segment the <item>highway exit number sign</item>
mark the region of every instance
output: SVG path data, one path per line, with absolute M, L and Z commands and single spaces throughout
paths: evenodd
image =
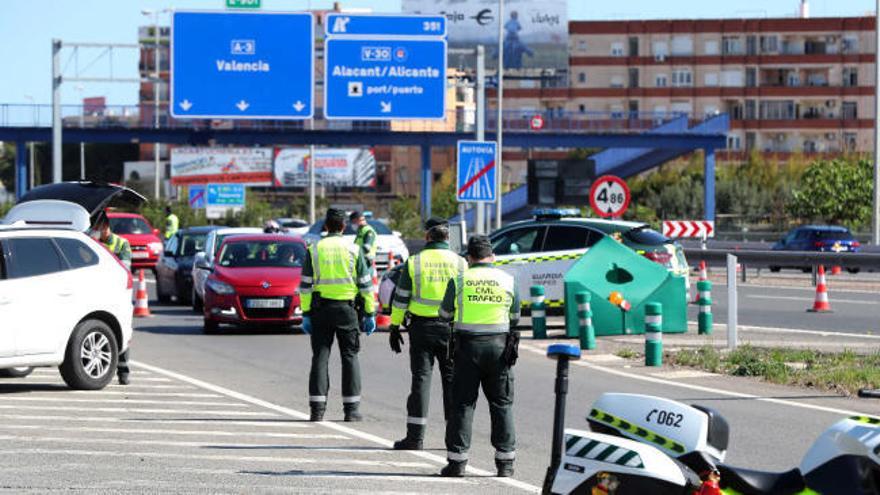
M 262 0 L 226 0 L 226 8 L 247 9 L 260 9 Z

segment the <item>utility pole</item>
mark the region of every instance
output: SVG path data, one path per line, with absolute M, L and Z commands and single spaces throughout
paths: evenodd
M 479 44 L 476 49 L 476 141 L 484 141 L 485 137 L 485 47 Z M 483 234 L 487 231 L 486 204 L 478 201 L 475 205 L 475 216 L 474 229 L 476 234 Z
M 158 130 L 159 126 L 159 106 L 160 92 L 159 87 L 161 79 L 160 62 L 160 38 L 158 22 L 158 17 L 159 11 L 153 11 L 154 25 L 155 48 L 154 55 L 155 70 L 153 86 L 154 92 L 154 128 Z M 158 200 L 160 197 L 160 164 L 161 144 L 157 142 L 154 145 L 154 199 Z
M 312 225 L 316 222 L 316 198 L 315 153 L 315 148 L 314 144 L 310 144 L 309 149 L 309 155 L 308 164 L 309 168 L 308 172 L 309 176 L 309 224 Z M 309 130 L 314 132 L 314 111 L 312 116 L 309 120 Z M 308 5 L 308 11 L 312 12 L 312 2 L 309 0 Z
M 503 131 L 503 78 L 504 60 L 503 56 L 504 42 L 504 0 L 498 0 L 498 61 L 497 84 L 497 136 L 496 179 L 496 189 L 495 228 L 500 229 L 502 225 L 502 207 L 503 143 L 502 137 Z
M 873 192 L 873 225 L 872 240 L 874 245 L 880 245 L 880 0 L 877 0 L 876 4 L 875 25 L 875 102 L 874 141 L 874 169 Z
M 52 131 L 52 183 L 58 183 L 62 181 L 62 125 L 60 101 L 61 97 L 60 88 L 62 81 L 60 62 L 60 54 L 62 43 L 60 39 L 52 39 L 52 112 L 53 116 Z
M 82 85 L 76 85 L 75 87 L 80 97 L 80 108 L 79 123 L 80 129 L 84 129 L 84 118 L 83 89 L 84 89 Z M 85 181 L 85 144 L 82 140 L 80 143 L 80 173 L 79 177 L 81 181 Z

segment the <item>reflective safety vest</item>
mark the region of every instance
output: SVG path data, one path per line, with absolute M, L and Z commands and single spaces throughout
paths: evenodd
M 166 222 L 165 233 L 164 235 L 166 240 L 170 239 L 173 235 L 177 233 L 179 229 L 179 219 L 173 212 L 166 217 Z
M 111 233 L 107 241 L 103 243 L 105 247 L 130 269 L 131 253 L 129 242 L 124 238 L 115 234 Z
M 320 240 L 311 250 L 314 285 L 312 290 L 319 293 L 322 298 L 342 301 L 355 299 L 358 289 L 356 279 L 356 264 L 359 253 L 359 248 L 341 236 L 331 236 Z
M 368 223 L 359 228 L 354 243 L 363 250 L 364 245 L 368 233 L 373 233 L 373 241 L 370 247 L 369 252 L 365 252 L 364 255 L 370 261 L 374 260 L 377 252 L 377 235 L 375 230 Z
M 450 280 L 462 276 L 467 268 L 467 263 L 461 256 L 447 249 L 426 249 L 409 260 L 407 267 L 412 284 L 411 298 L 407 310 L 417 316 L 432 318 L 438 317 L 439 310 L 446 290 Z
M 467 269 L 455 282 L 456 288 L 455 301 L 454 330 L 461 333 L 484 334 L 508 333 L 510 329 L 511 309 L 515 296 L 515 281 L 513 277 L 501 270 L 490 266 L 477 266 Z

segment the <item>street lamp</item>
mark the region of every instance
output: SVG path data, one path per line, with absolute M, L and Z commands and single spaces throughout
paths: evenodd
M 83 93 L 84 87 L 81 85 L 76 85 L 75 88 L 80 97 L 80 113 L 79 124 L 81 131 L 84 127 L 84 114 Z M 85 144 L 81 140 L 80 145 L 80 180 L 83 181 L 85 180 Z
M 33 189 L 35 182 L 35 155 L 34 142 L 30 141 L 28 144 L 29 148 L 29 185 L 28 189 Z M 37 110 L 34 97 L 29 94 L 25 94 L 24 98 L 30 102 L 33 108 L 34 119 L 33 126 L 39 126 Z
M 153 83 L 154 95 L 154 128 L 158 129 L 160 124 L 159 117 L 159 107 L 160 93 L 159 89 L 161 82 L 160 59 L 160 51 L 161 47 L 158 20 L 159 14 L 170 12 L 171 9 L 166 8 L 164 9 L 145 9 L 141 11 L 142 15 L 153 18 L 153 34 L 155 43 L 154 56 L 154 62 L 155 66 Z M 153 150 L 154 156 L 154 197 L 157 201 L 160 196 L 160 165 L 161 143 L 155 141 Z

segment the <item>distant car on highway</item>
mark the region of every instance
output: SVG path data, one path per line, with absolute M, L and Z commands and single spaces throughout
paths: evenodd
M 214 263 L 216 255 L 223 241 L 227 238 L 234 235 L 255 234 L 264 233 L 261 228 L 243 227 L 234 228 L 226 227 L 220 227 L 208 233 L 205 242 L 205 249 L 194 256 L 192 275 L 193 283 L 191 299 L 193 310 L 200 313 L 203 308 L 204 293 L 205 283 L 208 277 L 209 270 L 199 268 L 211 268 Z
M 310 227 L 308 222 L 302 219 L 282 217 L 274 219 L 284 230 L 284 233 L 295 235 L 303 236 L 308 233 Z
M 794 228 L 772 246 L 772 250 L 793 251 L 845 252 L 859 252 L 861 244 L 846 227 L 833 226 L 808 225 Z M 778 272 L 783 268 L 797 268 L 809 273 L 813 267 L 794 267 L 772 266 L 769 268 L 773 272 Z M 848 268 L 849 273 L 859 273 L 859 268 Z
M 368 223 L 376 230 L 377 238 L 376 268 L 379 273 L 383 273 L 389 267 L 389 254 L 394 256 L 398 263 L 405 261 L 409 256 L 409 252 L 401 237 L 399 232 L 394 232 L 385 224 L 377 220 L 369 219 Z M 322 238 L 324 220 L 322 219 L 311 226 L 308 232 L 303 238 L 307 244 L 311 245 Z M 346 225 L 343 235 L 352 241 L 355 239 L 356 233 L 348 223 Z
M 12 208 L 0 226 L 0 309 L 3 315 L 0 333 L 0 374 L 15 377 L 26 376 L 33 367 L 57 366 L 64 381 L 73 389 L 93 390 L 104 388 L 116 373 L 119 355 L 127 349 L 132 335 L 132 309 L 131 294 L 133 283 L 131 272 L 102 245 L 84 233 L 90 229 L 92 212 L 73 202 L 47 199 L 29 200 Z M 115 191 L 104 191 L 113 196 Z
M 199 226 L 180 230 L 166 242 L 163 254 L 156 267 L 156 288 L 158 301 L 166 304 L 174 296 L 179 304 L 191 305 L 193 279 L 192 274 L 193 262 L 196 254 L 203 251 L 208 234 L 219 227 L 213 226 Z
M 132 271 L 143 269 L 155 270 L 156 266 L 163 251 L 163 243 L 158 229 L 152 227 L 144 216 L 134 213 L 127 213 L 108 211 L 107 214 L 112 232 L 128 240 L 131 248 L 131 263 Z
M 307 253 L 305 244 L 300 238 L 282 234 L 260 234 L 256 235 L 240 235 L 227 238 L 222 244 L 212 267 L 199 269 L 209 272 L 205 287 L 204 310 L 204 333 L 209 334 L 217 333 L 221 324 L 254 327 L 288 327 L 302 324 L 299 290 L 302 267 Z

